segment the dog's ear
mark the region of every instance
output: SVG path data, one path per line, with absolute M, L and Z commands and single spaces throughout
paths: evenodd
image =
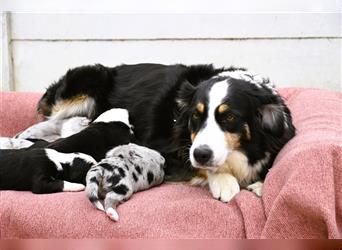
M 283 135 L 287 126 L 291 119 L 288 108 L 286 106 L 282 98 L 276 93 L 272 93 L 268 91 L 261 90 L 256 93 L 254 91 L 253 95 L 258 99 L 259 105 L 258 111 L 260 124 L 263 131 L 277 137 L 279 137 Z
M 179 108 L 182 109 L 188 107 L 190 104 L 194 95 L 196 88 L 188 81 L 184 81 L 181 86 L 177 94 L 177 96 L 176 101 Z
M 274 136 L 282 136 L 284 132 L 286 124 L 286 115 L 285 108 L 283 104 L 276 104 L 272 103 L 274 104 L 268 104 L 262 105 L 259 109 L 261 125 L 264 131 Z

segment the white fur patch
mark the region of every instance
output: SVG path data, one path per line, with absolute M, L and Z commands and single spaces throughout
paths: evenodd
M 126 124 L 127 126 L 131 127 L 130 123 L 129 122 L 129 114 L 127 110 L 125 109 L 117 108 L 113 108 L 115 109 L 111 109 L 101 114 L 94 122 L 94 123 L 99 122 L 103 122 L 107 123 L 112 122 L 122 122 Z
M 105 211 L 105 210 L 101 202 L 100 201 L 97 201 L 93 202 L 93 203 L 97 209 L 101 211 Z
M 0 137 L 0 149 L 18 149 L 30 147 L 33 143 L 30 141 L 23 139 L 19 139 L 3 137 Z
M 72 117 L 72 118 L 65 120 L 66 121 L 62 124 L 60 134 L 62 139 L 63 138 L 68 137 L 81 131 L 87 127 L 89 125 L 90 121 L 88 118 L 84 117 Z
M 240 188 L 237 179 L 233 176 L 227 173 L 210 173 L 209 171 L 208 176 L 208 181 L 210 190 L 212 194 L 215 199 L 219 199 L 224 202 L 227 202 L 231 200 L 240 190 Z
M 206 125 L 198 132 L 194 140 L 190 149 L 190 160 L 193 166 L 198 168 L 205 167 L 199 165 L 196 161 L 193 155 L 195 149 L 202 145 L 207 145 L 213 152 L 213 159 L 212 166 L 218 166 L 222 165 L 225 161 L 230 151 L 226 142 L 224 133 L 217 123 L 215 116 L 215 111 L 217 107 L 221 104 L 225 96 L 227 95 L 228 87 L 229 86 L 226 80 L 222 81 L 214 84 L 209 93 L 208 108 L 208 116 L 206 121 Z
M 107 216 L 111 219 L 115 221 L 118 221 L 119 220 L 119 216 L 115 209 L 113 208 L 108 208 L 106 211 Z
M 29 139 L 27 138 L 34 139 L 42 139 L 47 141 L 50 142 L 54 141 L 60 138 L 60 131 L 64 120 L 48 120 L 36 124 L 28 128 L 22 132 L 16 135 L 15 138 L 22 139 Z
M 276 94 L 276 89 L 274 84 L 270 82 L 268 78 L 260 74 L 255 73 L 251 71 L 237 70 L 233 71 L 225 71 L 218 74 L 218 76 L 227 77 L 231 77 L 231 78 L 243 80 L 250 83 L 255 85 L 256 87 L 261 88 L 263 86 L 269 89 L 274 94 Z
M 88 162 L 95 164 L 98 163 L 92 157 L 86 154 L 80 153 L 61 153 L 53 149 L 45 149 L 46 155 L 51 161 L 55 164 L 58 171 L 62 171 L 63 169 L 62 165 L 60 164 L 71 164 L 76 157 L 81 158 Z
M 64 181 L 63 192 L 77 192 L 85 190 L 85 186 L 83 184 L 68 182 L 69 181 Z

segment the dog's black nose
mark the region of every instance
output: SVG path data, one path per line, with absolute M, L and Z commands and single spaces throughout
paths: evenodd
M 194 150 L 193 154 L 195 159 L 199 164 L 204 165 L 212 158 L 213 152 L 207 145 L 201 145 Z

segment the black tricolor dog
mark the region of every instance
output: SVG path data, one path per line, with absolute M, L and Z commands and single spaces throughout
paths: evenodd
M 94 120 L 103 112 L 113 107 L 128 109 L 137 143 L 159 151 L 166 158 L 166 180 L 185 180 L 193 177 L 199 168 L 205 169 L 203 177 L 208 177 L 209 186 L 215 198 L 227 201 L 239 191 L 239 185 L 250 188 L 257 194 L 261 193 L 261 183 L 278 152 L 295 134 L 290 112 L 282 99 L 268 80 L 243 69 L 231 68 L 216 69 L 210 65 L 185 66 L 181 65 L 139 64 L 135 65 L 122 65 L 111 68 L 100 65 L 79 67 L 68 71 L 60 80 L 50 86 L 38 104 L 38 112 L 56 119 L 80 115 L 85 115 Z M 197 181 L 202 182 L 204 178 L 197 178 Z M 195 168 L 190 168 L 190 163 Z
M 102 114 L 86 128 L 80 132 L 69 137 L 60 139 L 50 144 L 45 149 L 41 148 L 34 148 L 35 144 L 29 148 L 16 150 L 0 150 L 0 190 L 30 190 L 35 193 L 49 193 L 65 191 L 80 191 L 84 189 L 85 179 L 87 172 L 91 166 L 97 163 L 96 161 L 104 158 L 106 153 L 114 147 L 120 145 L 128 144 L 132 138 L 132 133 L 127 110 L 121 109 L 111 109 Z

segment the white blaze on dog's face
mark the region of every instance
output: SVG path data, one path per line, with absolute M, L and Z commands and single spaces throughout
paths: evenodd
M 228 145 L 225 131 L 223 131 L 217 121 L 216 116 L 218 109 L 222 109 L 224 100 L 228 93 L 228 83 L 225 79 L 224 81 L 217 82 L 210 88 L 205 101 L 201 102 L 201 101 L 196 105 L 196 109 L 191 118 L 193 123 L 195 123 L 197 119 L 202 119 L 200 127 L 192 133 L 192 145 L 190 149 L 190 160 L 193 166 L 199 168 L 208 168 L 215 169 L 224 163 L 229 154 L 233 149 Z

